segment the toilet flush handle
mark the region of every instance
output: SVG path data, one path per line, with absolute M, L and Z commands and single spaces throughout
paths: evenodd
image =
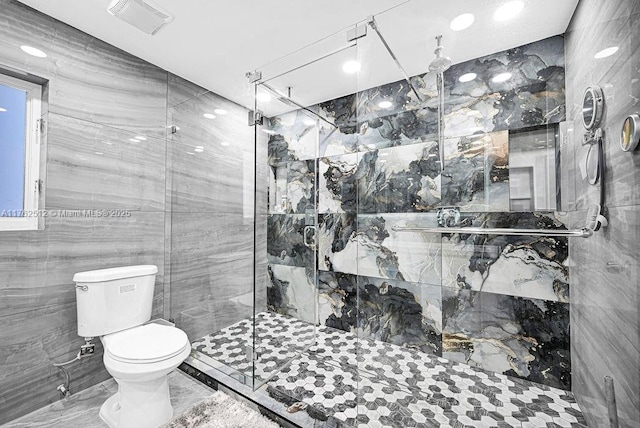
M 85 292 L 88 291 L 88 286 L 84 285 L 75 285 L 75 288 Z

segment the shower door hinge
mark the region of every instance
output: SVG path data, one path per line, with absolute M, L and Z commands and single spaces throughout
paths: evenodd
M 255 111 L 251 110 L 248 113 L 248 125 L 250 126 L 259 125 L 263 125 L 264 119 L 263 121 L 264 117 L 262 111 L 258 110 L 254 112 Z
M 257 71 L 253 72 L 248 72 L 244 75 L 249 79 L 249 83 L 254 83 L 261 80 L 262 79 L 262 75 L 261 71 Z
M 347 31 L 347 42 L 351 42 L 367 35 L 367 25 L 366 23 L 364 24 L 356 25 L 355 27 L 351 28 Z
M 40 133 L 44 133 L 45 129 L 45 120 L 43 119 L 38 119 L 37 122 L 37 128 Z

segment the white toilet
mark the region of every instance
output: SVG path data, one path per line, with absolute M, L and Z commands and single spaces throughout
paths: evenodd
M 104 347 L 104 365 L 118 384 L 118 392 L 107 400 L 101 407 L 100 418 L 112 428 L 156 428 L 169 420 L 173 415 L 167 380 L 167 375 L 176 368 L 189 356 L 191 348 L 187 335 L 181 330 L 171 325 L 152 322 L 147 324 L 151 317 L 152 305 L 157 267 L 152 265 L 142 265 L 89 271 L 75 274 L 78 322 L 78 335 L 82 337 L 100 337 Z

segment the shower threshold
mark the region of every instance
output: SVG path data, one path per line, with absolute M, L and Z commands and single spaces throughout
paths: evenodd
M 587 424 L 571 392 L 488 371 L 388 343 L 360 338 L 353 334 L 328 327 L 320 327 L 292 318 L 269 312 L 264 312 L 201 339 L 193 343 L 194 354 L 190 359 L 213 365 L 240 381 L 253 379 L 273 404 L 272 409 L 279 409 L 280 416 L 292 420 L 286 409 L 296 402 L 306 403 L 305 412 L 317 421 L 329 421 L 324 424 L 296 423 L 301 426 L 398 427 L 505 427 L 584 428 Z M 255 342 L 260 351 L 255 362 L 246 359 L 245 346 Z M 252 325 L 255 321 L 256 339 L 252 335 Z

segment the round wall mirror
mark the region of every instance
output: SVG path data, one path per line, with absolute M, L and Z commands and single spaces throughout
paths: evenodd
M 602 117 L 604 100 L 601 88 L 595 86 L 587 88 L 584 94 L 583 101 L 582 117 L 584 126 L 588 130 L 592 130 L 598 128 L 601 122 Z
M 623 151 L 633 151 L 637 146 L 640 141 L 640 116 L 637 114 L 632 114 L 626 118 L 622 128 L 620 144 Z

